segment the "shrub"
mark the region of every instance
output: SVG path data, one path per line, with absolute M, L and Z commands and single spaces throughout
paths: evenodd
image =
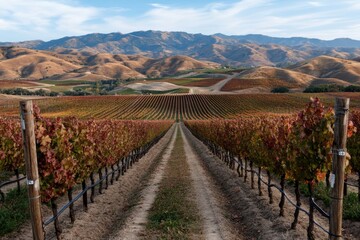
M 289 88 L 285 87 L 278 87 L 274 88 L 270 91 L 273 93 L 285 93 L 289 92 Z

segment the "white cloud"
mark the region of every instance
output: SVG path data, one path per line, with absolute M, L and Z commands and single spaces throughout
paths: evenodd
M 59 34 L 75 34 L 84 33 L 89 30 L 94 30 L 87 28 L 87 21 L 89 21 L 95 17 L 100 16 L 100 9 L 89 7 L 83 7 L 75 5 L 70 5 L 59 2 L 47 0 L 29 0 L 25 1 L 21 0 L 12 0 L 11 3 L 4 0 L 0 0 L 1 10 L 0 18 L 1 26 L 11 26 L 13 31 L 17 29 L 22 32 L 27 32 L 30 36 L 38 34 L 40 36 L 59 36 Z
M 344 0 L 340 2 L 342 2 L 342 3 L 347 5 L 349 10 L 359 10 L 360 8 L 360 2 L 357 0 Z
M 155 8 L 159 8 L 166 9 L 170 8 L 168 6 L 156 3 L 152 3 L 149 5 Z
M 307 2 L 312 6 L 316 7 L 320 7 L 324 6 L 323 3 L 315 1 L 309 1 L 311 2 Z
M 175 7 L 171 4 L 165 5 L 154 2 L 147 5 L 149 9 L 134 16 L 129 14 L 130 11 L 120 8 L 115 9 L 111 8 L 87 7 L 82 6 L 79 1 L 61 0 L 11 0 L 11 2 L 0 0 L 0 36 L 4 37 L 0 41 L 9 41 L 5 38 L 11 35 L 23 38 L 16 40 L 37 39 L 47 40 L 72 35 L 78 35 L 96 32 L 129 32 L 143 30 L 184 31 L 192 33 L 201 33 L 206 34 L 221 33 L 235 35 L 254 33 L 259 33 L 277 36 L 295 36 L 316 37 L 329 39 L 337 37 L 350 37 L 360 39 L 360 31 L 351 30 L 351 26 L 355 26 L 360 21 L 356 14 L 351 17 L 349 7 L 360 8 L 360 3 L 356 0 L 346 0 L 330 3 L 324 0 L 300 1 L 286 4 L 279 0 L 239 0 L 231 4 L 219 1 L 210 3 L 201 7 Z M 325 5 L 327 8 L 318 8 Z
M 0 30 L 10 30 L 15 28 L 14 23 L 10 22 L 12 21 L 8 21 L 1 19 L 0 20 Z

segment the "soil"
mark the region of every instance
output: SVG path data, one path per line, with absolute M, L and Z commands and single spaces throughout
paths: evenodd
M 184 127 L 181 123 L 181 133 L 184 140 L 184 147 L 186 155 L 186 161 L 190 167 L 191 177 L 195 192 L 195 196 L 202 220 L 203 224 L 205 239 L 244 239 L 241 235 L 226 217 L 226 211 L 223 206 L 226 200 L 217 185 L 213 181 L 201 164 L 201 160 L 189 143 L 189 139 L 184 133 Z
M 178 129 L 177 127 L 174 132 L 170 142 L 163 155 L 159 164 L 147 183 L 147 185 L 141 192 L 141 198 L 139 202 L 133 210 L 130 215 L 125 222 L 120 228 L 120 230 L 115 230 L 115 233 L 111 234 L 110 235 L 109 239 L 134 239 L 138 238 L 140 234 L 144 229 L 146 225 L 148 216 L 148 212 L 152 205 L 154 201 L 159 188 L 159 184 L 163 177 L 165 168 L 174 147 L 175 140 Z
M 198 86 L 199 87 L 187 85 L 188 86 L 182 86 L 176 85 L 168 82 L 164 82 L 146 83 L 148 84 L 140 83 L 135 83 L 127 85 L 127 87 L 136 90 L 146 90 L 161 91 L 165 91 L 177 89 L 180 87 L 183 88 L 188 88 L 190 94 L 231 94 L 231 92 L 222 91 L 223 86 L 229 82 L 232 79 L 238 76 L 238 74 L 231 74 L 233 75 L 226 74 L 222 74 L 218 76 L 220 76 L 224 77 L 224 79 L 219 81 L 216 81 L 216 83 L 210 86 L 206 87 Z M 186 76 L 188 75 L 183 75 Z

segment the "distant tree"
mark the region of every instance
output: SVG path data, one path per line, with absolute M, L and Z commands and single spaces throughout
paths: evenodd
M 350 86 L 348 86 L 344 88 L 344 92 L 360 92 L 360 86 L 348 85 Z
M 274 88 L 270 91 L 273 93 L 285 93 L 289 92 L 289 88 L 285 87 L 278 87 Z
M 344 91 L 344 87 L 339 85 L 333 84 L 326 84 L 322 85 L 310 86 L 304 90 L 304 93 L 312 93 L 329 92 L 340 92 Z

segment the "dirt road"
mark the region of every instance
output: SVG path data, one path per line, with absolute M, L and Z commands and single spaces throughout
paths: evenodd
M 156 194 L 159 190 L 159 185 L 164 174 L 164 170 L 173 149 L 176 133 L 180 130 L 184 151 L 183 155 L 177 155 L 177 160 L 185 162 L 189 165 L 191 182 L 193 191 L 191 191 L 192 197 L 197 207 L 200 218 L 199 220 L 202 228 L 201 235 L 196 237 L 202 239 L 216 240 L 221 239 L 242 239 L 236 228 L 226 216 L 226 209 L 223 207 L 225 199 L 218 188 L 207 174 L 206 170 L 201 166 L 201 160 L 189 144 L 187 136 L 184 133 L 184 125 L 176 124 L 176 128 L 169 144 L 165 151 L 159 164 L 149 179 L 146 186 L 141 193 L 141 198 L 129 214 L 126 220 L 119 230 L 112 234 L 109 239 L 152 239 L 148 234 L 144 233 L 147 222 L 148 213 L 154 201 Z
M 121 229 L 110 236 L 110 239 L 135 239 L 139 238 L 139 234 L 143 231 L 146 225 L 149 211 L 155 199 L 156 193 L 158 192 L 159 184 L 162 179 L 164 174 L 164 170 L 169 159 L 172 151 L 174 147 L 175 139 L 178 129 L 176 128 L 172 136 L 169 144 L 166 148 L 164 153 L 162 156 L 161 161 L 152 175 L 149 180 L 146 187 L 142 190 L 141 194 L 141 198 L 136 208 L 132 211 L 130 215 L 126 220 Z
M 189 93 L 192 94 L 233 94 L 230 92 L 221 91 L 222 87 L 232 79 L 239 75 L 236 73 L 234 74 L 231 75 L 225 74 L 222 75 L 226 77 L 224 80 L 223 80 L 211 86 L 207 87 L 189 87 Z

